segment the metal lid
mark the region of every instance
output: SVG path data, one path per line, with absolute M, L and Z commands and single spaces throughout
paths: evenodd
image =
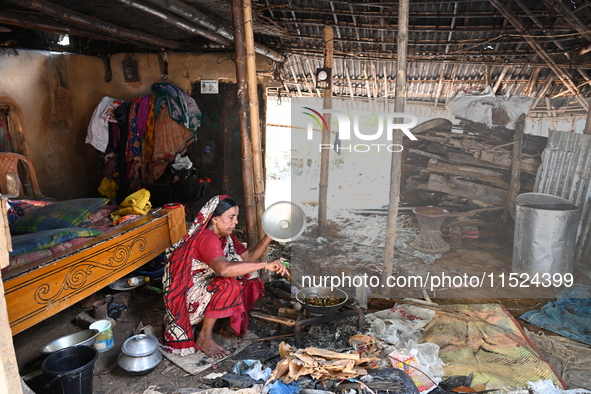
M 122 351 L 127 355 L 135 357 L 140 357 L 152 354 L 157 350 L 158 344 L 158 339 L 151 335 L 142 334 L 138 334 L 131 337 L 127 339 L 124 343 L 122 347 Z
M 265 233 L 274 240 L 280 242 L 288 242 L 302 234 L 305 229 L 306 223 L 306 217 L 302 208 L 291 202 L 285 201 L 281 201 L 273 204 L 266 209 L 262 217 L 262 223 Z

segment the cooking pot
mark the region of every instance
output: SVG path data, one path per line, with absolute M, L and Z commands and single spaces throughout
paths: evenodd
M 148 373 L 155 369 L 162 359 L 162 355 L 158 348 L 159 342 L 153 335 L 140 334 L 127 338 L 122 347 L 122 352 L 118 357 L 118 366 L 130 375 L 143 375 Z
M 47 355 L 57 352 L 59 350 L 75 346 L 90 346 L 94 343 L 95 338 L 99 333 L 99 331 L 95 329 L 90 329 L 81 331 L 61 337 L 52 341 L 44 346 L 40 349 L 40 353 Z
M 347 302 L 348 296 L 346 292 L 337 288 L 332 289 L 328 287 L 308 287 L 300 290 L 296 295 L 296 300 L 307 310 L 313 313 L 324 314 L 328 314 L 336 312 L 339 309 Z M 323 305 L 320 301 L 320 305 L 313 305 L 309 303 L 311 299 L 316 298 L 322 300 L 330 297 L 331 298 L 337 298 L 342 301 L 333 305 Z

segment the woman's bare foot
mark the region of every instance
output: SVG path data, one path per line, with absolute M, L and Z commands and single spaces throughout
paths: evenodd
M 214 358 L 222 358 L 230 354 L 230 352 L 222 346 L 215 342 L 211 336 L 202 335 L 200 334 L 197 339 L 196 343 L 200 350 L 204 352 L 208 356 Z

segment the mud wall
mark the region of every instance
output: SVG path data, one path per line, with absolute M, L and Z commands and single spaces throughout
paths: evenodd
M 11 135 L 15 140 L 16 149 L 31 159 L 37 171 L 40 187 L 44 195 L 60 200 L 98 195 L 99 176 L 96 172 L 96 150 L 85 142 L 87 125 L 96 106 L 102 97 L 109 96 L 127 100 L 150 93 L 150 86 L 156 82 L 162 82 L 160 64 L 157 54 L 114 54 L 110 60 L 112 79 L 105 83 L 106 67 L 102 59 L 85 55 L 63 54 L 35 51 L 19 51 L 18 54 L 3 52 L 0 56 L 0 105 L 7 104 L 11 110 Z M 169 60 L 167 82 L 173 83 L 191 94 L 192 87 L 202 79 L 217 79 L 222 83 L 235 83 L 235 64 L 226 54 L 201 54 L 171 53 Z M 122 60 L 137 60 L 140 82 L 124 82 Z M 269 70 L 273 67 L 266 58 L 258 57 L 257 70 Z M 240 169 L 235 168 L 236 176 L 240 178 Z

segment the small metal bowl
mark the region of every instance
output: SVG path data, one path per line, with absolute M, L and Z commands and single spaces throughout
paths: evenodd
M 332 290 L 328 287 L 308 287 L 300 290 L 296 295 L 296 300 L 307 310 L 313 313 L 324 314 L 330 314 L 335 312 L 343 306 L 347 302 L 348 298 L 347 293 L 340 289 L 336 288 Z M 326 306 L 320 306 L 308 304 L 307 301 L 311 296 L 341 298 L 343 301 L 337 304 Z
M 61 337 L 47 344 L 40 349 L 40 353 L 47 355 L 51 354 L 59 350 L 75 346 L 91 346 L 94 342 L 95 337 L 98 335 L 99 331 L 95 329 L 88 329 Z

